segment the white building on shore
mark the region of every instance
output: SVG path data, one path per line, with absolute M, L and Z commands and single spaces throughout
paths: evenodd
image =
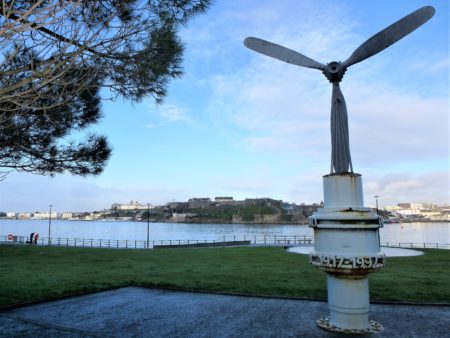
M 52 211 L 51 214 L 47 211 L 48 212 L 34 212 L 31 217 L 31 219 L 39 220 L 44 219 L 49 219 L 51 215 L 52 220 L 53 219 L 57 219 L 58 215 L 56 211 Z
M 143 210 L 148 208 L 148 206 L 147 204 L 143 205 L 141 204 L 137 201 L 129 201 L 131 202 L 127 204 L 113 203 L 111 206 L 111 210 Z M 150 204 L 150 209 L 152 209 L 155 207 L 151 205 Z

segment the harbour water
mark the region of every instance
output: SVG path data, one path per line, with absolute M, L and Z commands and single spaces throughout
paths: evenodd
M 253 236 L 313 236 L 313 230 L 306 225 L 278 224 L 269 225 L 265 224 L 208 224 L 162 223 L 150 223 L 149 230 L 150 241 L 169 240 L 218 240 L 224 237 L 235 237 L 241 239 L 245 236 L 249 238 Z M 73 221 L 51 220 L 51 238 L 76 238 L 122 240 L 133 240 L 144 241 L 147 237 L 147 222 L 84 221 Z M 386 224 L 380 230 L 380 239 L 382 243 L 427 243 L 450 244 L 450 223 L 395 223 L 393 224 Z M 0 236 L 11 234 L 15 236 L 28 236 L 33 232 L 37 232 L 42 237 L 48 237 L 49 220 L 0 220 Z

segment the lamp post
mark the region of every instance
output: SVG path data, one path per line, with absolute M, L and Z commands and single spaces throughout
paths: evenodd
M 376 200 L 376 210 L 377 216 L 379 214 L 378 209 L 378 197 L 380 196 L 376 195 L 374 197 Z
M 149 247 L 149 229 L 150 217 L 149 219 L 150 213 L 150 203 L 147 203 L 147 208 L 148 206 L 147 210 L 148 214 L 147 212 L 147 250 Z
M 49 219 L 48 236 L 48 243 L 50 246 L 51 242 L 51 226 L 52 210 L 52 204 L 50 204 L 49 207 Z

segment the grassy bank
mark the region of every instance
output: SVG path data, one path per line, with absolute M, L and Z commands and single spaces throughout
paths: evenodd
M 2 245 L 0 249 L 0 307 L 34 302 L 94 291 L 130 285 L 263 295 L 320 298 L 326 298 L 326 274 L 310 266 L 306 255 L 286 253 L 282 248 L 260 247 L 144 250 L 127 250 Z M 371 300 L 386 301 L 394 300 L 403 301 L 450 302 L 450 251 L 429 249 L 424 256 L 396 258 L 390 258 L 386 268 L 370 277 Z

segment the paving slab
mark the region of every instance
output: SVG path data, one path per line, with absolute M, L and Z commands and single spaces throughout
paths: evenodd
M 27 306 L 0 312 L 0 337 L 241 337 L 336 337 L 349 336 L 325 331 L 316 326 L 316 320 L 328 314 L 327 302 L 287 299 L 237 296 L 150 289 L 135 287 L 127 287 L 120 289 L 107 291 Z M 384 325 L 384 331 L 372 335 L 376 337 L 434 337 L 450 337 L 450 306 L 398 305 L 372 304 L 370 310 L 370 318 Z

